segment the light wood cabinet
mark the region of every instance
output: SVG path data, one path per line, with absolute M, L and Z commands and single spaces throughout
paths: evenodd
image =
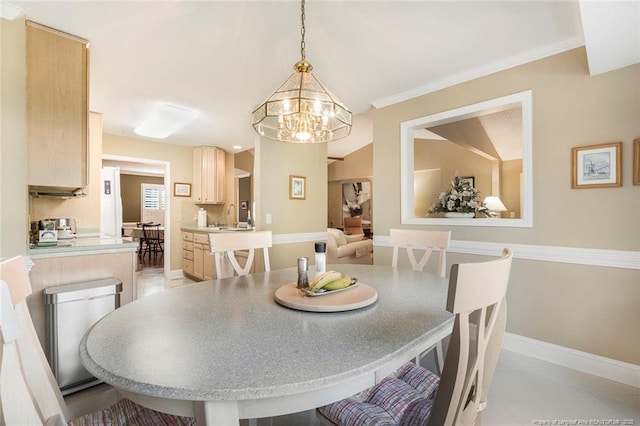
M 213 256 L 210 252 L 209 245 L 208 233 L 186 232 L 183 231 L 183 257 L 182 261 L 183 267 L 183 273 L 199 280 L 207 280 L 214 279 L 215 269 Z
M 27 160 L 28 186 L 37 187 L 74 189 L 85 188 L 88 184 L 88 41 L 32 22 L 27 22 Z
M 193 148 L 193 155 L 194 161 L 193 196 L 196 204 L 223 204 L 225 201 L 225 151 L 217 147 L 207 146 Z

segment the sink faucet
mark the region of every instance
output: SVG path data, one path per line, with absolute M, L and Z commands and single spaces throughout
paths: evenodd
M 227 216 L 231 215 L 230 214 L 231 208 L 232 206 L 234 209 L 234 215 L 232 218 L 232 227 L 236 227 L 237 225 L 237 223 L 235 219 L 236 207 L 233 203 L 230 203 L 227 210 Z

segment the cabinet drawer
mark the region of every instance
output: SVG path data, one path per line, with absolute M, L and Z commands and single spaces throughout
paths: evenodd
M 192 242 L 184 241 L 183 240 L 182 245 L 183 250 L 193 251 L 193 244 Z
M 193 242 L 199 244 L 208 245 L 209 241 L 209 234 L 207 233 L 194 233 L 193 236 Z
M 191 260 L 191 262 L 194 258 L 194 254 L 193 251 L 191 251 L 183 250 L 183 259 Z
M 190 232 L 182 232 L 182 237 L 183 241 L 193 241 L 193 236 L 194 234 Z
M 183 272 L 187 274 L 193 275 L 193 262 L 194 261 L 190 260 L 183 259 L 182 262 Z

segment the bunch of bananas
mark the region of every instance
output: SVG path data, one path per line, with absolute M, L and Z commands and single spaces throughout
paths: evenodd
M 316 293 L 324 291 L 338 290 L 347 287 L 356 282 L 357 279 L 332 270 L 333 271 L 328 271 L 314 278 L 309 284 L 309 291 Z

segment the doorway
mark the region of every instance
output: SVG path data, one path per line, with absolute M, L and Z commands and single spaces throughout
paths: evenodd
M 166 161 L 155 160 L 142 158 L 103 154 L 102 159 L 102 166 L 115 167 L 119 167 L 121 177 L 125 177 L 125 181 L 124 185 L 131 186 L 130 182 L 141 180 L 136 185 L 140 188 L 143 180 L 149 180 L 153 178 L 154 182 L 148 182 L 156 185 L 160 185 L 164 188 L 164 192 L 167 201 L 164 205 L 164 213 L 162 217 L 162 222 L 166 228 L 164 234 L 164 254 L 162 257 L 164 282 L 167 282 L 170 276 L 171 243 L 170 220 L 170 209 L 171 205 L 169 196 L 170 192 L 170 163 Z M 126 204 L 134 203 L 133 198 L 123 194 L 123 223 L 132 218 L 131 213 L 124 212 L 136 211 L 140 212 L 140 221 L 142 221 L 142 209 L 141 204 L 142 196 L 138 188 L 138 195 L 135 203 L 138 207 L 129 208 Z

